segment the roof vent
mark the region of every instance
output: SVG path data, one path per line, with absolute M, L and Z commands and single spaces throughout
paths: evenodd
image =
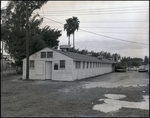
M 113 60 L 113 58 L 108 58 L 108 60 Z
M 98 59 L 102 60 L 103 58 L 103 56 L 97 56 Z
M 70 50 L 68 49 L 71 48 L 67 45 L 60 45 L 60 48 L 61 50 L 66 52 Z

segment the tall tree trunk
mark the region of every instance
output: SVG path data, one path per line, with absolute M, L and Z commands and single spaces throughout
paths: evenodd
M 73 34 L 73 51 L 75 48 L 75 44 L 74 33 Z
M 68 36 L 68 45 L 70 48 L 70 36 Z
M 69 52 L 70 50 L 70 36 L 68 36 L 68 40 Z
M 28 2 L 26 2 L 26 80 L 29 80 L 29 33 L 28 20 L 29 17 L 28 12 Z

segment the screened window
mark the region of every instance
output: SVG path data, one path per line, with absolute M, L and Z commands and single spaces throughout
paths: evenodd
M 41 52 L 41 58 L 46 58 L 46 52 Z
M 76 69 L 79 69 L 80 67 L 80 61 L 76 61 Z
M 60 60 L 60 68 L 65 68 L 65 60 Z
M 92 62 L 90 62 L 90 68 L 92 68 Z
M 87 62 L 87 69 L 89 65 L 89 62 Z
M 34 68 L 34 60 L 30 60 L 30 68 Z
M 83 62 L 83 68 L 85 68 L 85 62 Z
M 53 58 L 53 52 L 47 52 L 47 58 Z

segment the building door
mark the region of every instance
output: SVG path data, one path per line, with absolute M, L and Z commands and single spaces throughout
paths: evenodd
M 45 64 L 45 79 L 52 79 L 52 62 L 50 61 L 46 61 Z

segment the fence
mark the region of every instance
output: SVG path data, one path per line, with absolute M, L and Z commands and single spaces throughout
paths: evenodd
M 18 67 L 16 66 L 8 65 L 4 67 L 1 67 L 1 76 L 6 75 L 13 74 L 17 74 L 18 72 Z M 21 70 L 21 69 L 20 68 L 20 70 Z

